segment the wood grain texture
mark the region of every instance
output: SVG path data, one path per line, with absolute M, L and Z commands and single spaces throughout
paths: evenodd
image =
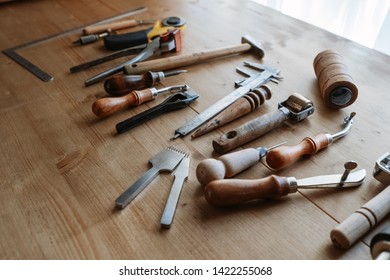
M 148 10 L 131 18 L 138 19 L 159 19 L 174 15 L 183 16 L 189 24 L 183 34 L 182 55 L 239 44 L 242 36 L 248 34 L 262 42 L 266 55 L 260 61 L 248 52 L 188 67 L 189 72 L 165 80 L 160 87 L 186 83 L 201 96 L 190 108 L 161 116 L 122 135 L 115 135 L 115 124 L 162 102 L 161 98 L 118 113 L 106 119 L 98 119 L 91 111 L 92 102 L 106 95 L 102 84 L 84 88 L 84 80 L 127 59 L 118 59 L 76 74 L 69 74 L 69 68 L 108 53 L 99 43 L 79 47 L 71 44 L 82 34 L 72 34 L 17 50 L 25 57 L 55 77 L 51 83 L 42 82 L 4 55 L 0 55 L 0 127 L 1 166 L 0 259 L 370 259 L 369 237 L 390 221 L 388 217 L 361 241 L 346 251 L 335 248 L 328 235 L 335 226 L 385 188 L 369 174 L 364 185 L 356 189 L 333 191 L 304 190 L 276 201 L 263 200 L 243 206 L 221 209 L 209 205 L 203 195 L 203 190 L 195 176 L 196 165 L 203 159 L 217 156 L 213 151 L 211 142 L 230 130 L 256 117 L 275 111 L 278 104 L 294 92 L 307 96 L 315 105 L 315 114 L 297 124 L 286 123 L 267 134 L 244 145 L 243 147 L 270 147 L 280 142 L 297 143 L 307 136 L 340 131 L 340 121 L 352 111 L 357 112 L 350 134 L 313 156 L 305 157 L 276 175 L 300 178 L 325 174 L 342 173 L 344 161 L 354 160 L 370 174 L 376 159 L 387 151 L 386 143 L 390 130 L 388 124 L 390 99 L 387 80 L 390 62 L 389 57 L 251 2 L 226 0 L 222 1 L 173 1 L 142 0 L 95 1 L 56 0 L 52 1 L 25 1 L 10 3 L 0 9 L 0 48 L 4 49 L 46 36 L 74 28 L 145 5 Z M 258 110 L 197 139 L 189 137 L 170 141 L 175 129 L 233 90 L 235 80 L 242 78 L 234 70 L 246 59 L 279 68 L 284 78 L 279 85 L 272 85 L 273 97 Z M 149 168 L 147 160 L 169 145 L 188 151 L 191 157 L 189 178 L 184 185 L 173 225 L 169 230 L 160 230 L 160 219 L 173 179 L 170 174 L 161 174 L 123 211 L 114 210 L 114 200 Z M 351 75 L 359 88 L 359 96 L 355 104 L 341 110 L 331 110 L 323 102 L 313 68 L 313 58 L 324 49 L 333 49 L 342 55 Z M 260 163 L 235 176 L 244 179 L 262 178 L 275 173 Z

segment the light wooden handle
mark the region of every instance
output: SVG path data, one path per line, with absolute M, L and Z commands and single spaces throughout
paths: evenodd
M 141 74 L 150 71 L 159 71 L 171 69 L 209 61 L 209 60 L 225 56 L 244 52 L 250 50 L 251 46 L 247 43 L 242 44 L 228 47 L 221 48 L 214 50 L 197 53 L 179 55 L 170 57 L 147 61 L 124 66 L 124 74 Z
M 279 198 L 288 194 L 291 192 L 288 180 L 286 177 L 281 177 L 274 175 L 272 175 L 262 179 L 253 180 L 229 179 L 215 180 L 206 185 L 204 194 L 206 199 L 210 204 L 218 206 L 226 206 L 239 204 L 250 201 L 265 198 Z
M 204 186 L 214 180 L 228 178 L 232 177 L 253 165 L 257 163 L 260 159 L 260 155 L 258 150 L 253 148 L 249 148 L 243 150 L 228 154 L 221 157 L 217 159 L 205 159 L 199 163 L 196 169 L 196 175 L 199 182 Z
M 356 211 L 344 221 L 332 230 L 330 234 L 331 239 L 335 246 L 341 248 L 346 249 L 350 247 L 364 235 L 370 230 L 376 226 L 390 211 L 390 187 L 389 186 L 372 199 Z
M 331 142 L 331 136 L 326 134 L 320 134 L 313 137 L 307 137 L 302 140 L 299 144 L 292 146 L 281 146 L 277 148 L 273 149 L 267 154 L 266 161 L 269 166 L 274 169 L 280 169 L 292 164 L 305 155 L 309 155 L 317 152 L 322 149 L 326 148 Z
M 137 91 L 133 91 L 127 95 L 119 97 L 107 97 L 99 99 L 94 102 L 92 106 L 92 110 L 95 115 L 99 117 L 106 117 L 126 108 L 132 106 L 137 106 L 147 101 L 154 99 L 151 89 L 147 89 L 145 90 Z
M 102 33 L 107 31 L 116 30 L 132 27 L 137 26 L 138 22 L 135 20 L 126 20 L 122 21 L 99 25 L 89 26 L 83 29 L 83 33 L 86 35 L 91 34 L 97 34 Z
M 279 110 L 278 111 L 264 115 L 248 122 L 225 134 L 220 137 L 219 139 L 212 142 L 215 151 L 221 154 L 233 149 L 254 139 L 268 132 L 274 128 L 278 126 L 286 120 L 288 116 L 283 111 Z

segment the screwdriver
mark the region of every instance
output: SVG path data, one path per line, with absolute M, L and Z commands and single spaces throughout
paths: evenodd
M 222 156 L 217 159 L 209 158 L 204 160 L 199 163 L 196 169 L 196 175 L 198 180 L 203 186 L 207 185 L 210 181 L 221 179 L 228 178 L 232 177 L 259 162 L 262 158 L 266 156 L 269 151 L 285 143 L 281 143 L 270 148 L 261 147 L 257 148 L 249 148 L 228 154 Z
M 352 125 L 352 118 L 357 114 L 353 111 L 349 116 L 344 119 L 344 126 L 343 130 L 337 133 L 332 135 L 328 133 L 322 134 L 312 137 L 307 137 L 303 139 L 300 143 L 294 146 L 282 146 L 269 152 L 266 158 L 266 161 L 269 166 L 274 169 L 280 169 L 290 165 L 305 155 L 309 155 L 317 153 L 318 151 L 327 147 L 331 145 L 335 141 L 345 136 L 348 132 Z
M 163 80 L 167 77 L 176 75 L 187 72 L 187 70 L 175 70 L 171 71 L 165 71 L 154 72 L 150 71 L 144 74 L 140 75 L 116 75 L 109 78 L 104 82 L 104 87 L 106 92 L 112 96 L 120 96 L 132 91 L 133 90 L 138 90 L 148 88 Z
M 124 96 L 120 97 L 109 97 L 101 98 L 95 101 L 92 106 L 92 110 L 95 115 L 99 117 L 105 117 L 110 115 L 118 111 L 126 108 L 132 106 L 137 106 L 143 103 L 154 99 L 157 95 L 161 93 L 168 92 L 172 93 L 174 92 L 185 91 L 189 89 L 189 85 L 178 85 L 159 89 L 154 88 L 150 88 L 143 90 L 137 91 L 135 90 Z

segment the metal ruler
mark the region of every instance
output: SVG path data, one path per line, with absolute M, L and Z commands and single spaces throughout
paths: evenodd
M 132 9 L 118 15 L 101 20 L 90 23 L 85 25 L 52 35 L 31 41 L 14 47 L 2 50 L 2 52 L 23 67 L 40 79 L 45 82 L 53 80 L 53 76 L 49 74 L 19 54 L 18 55 L 17 50 L 34 45 L 35 45 L 55 39 L 68 35 L 72 33 L 81 31 L 84 28 L 91 25 L 102 24 L 118 20 L 122 18 L 130 16 L 147 10 L 145 7 L 137 7 L 139 8 Z

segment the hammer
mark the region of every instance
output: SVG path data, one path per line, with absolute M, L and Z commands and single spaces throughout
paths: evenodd
M 150 71 L 159 71 L 166 70 L 208 61 L 212 59 L 218 58 L 226 56 L 245 52 L 250 51 L 252 52 L 261 59 L 264 55 L 264 51 L 260 42 L 258 42 L 253 38 L 249 35 L 242 36 L 241 44 L 232 46 L 225 47 L 213 50 L 196 53 L 180 55 L 164 58 L 149 61 L 126 65 L 124 68 L 124 73 L 129 75 L 132 74 L 139 74 L 144 73 Z

